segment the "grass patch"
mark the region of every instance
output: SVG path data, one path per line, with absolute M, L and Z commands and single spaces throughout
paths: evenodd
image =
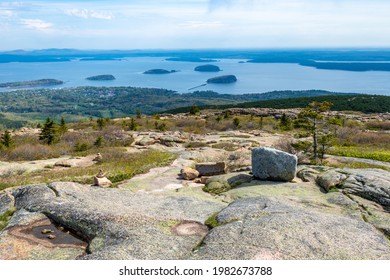
M 12 216 L 16 211 L 16 209 L 14 208 L 7 210 L 4 214 L 0 215 L 0 231 L 4 229 L 7 225 Z
M 41 171 L 20 176 L 15 176 L 7 178 L 1 178 L 0 190 L 10 187 L 44 182 L 48 183 L 56 181 L 67 181 L 76 182 L 84 184 L 93 184 L 93 178 L 101 168 L 106 173 L 108 178 L 114 183 L 116 183 L 131 178 L 135 175 L 148 172 L 151 168 L 169 165 L 176 158 L 175 154 L 154 150 L 146 151 L 142 153 L 132 154 L 128 153 L 122 148 L 108 148 L 100 151 L 102 155 L 103 159 L 101 163 L 91 166 L 83 168 L 78 168 L 78 167 L 60 170 L 51 170 Z
M 219 224 L 216 218 L 218 214 L 218 213 L 219 212 L 215 213 L 211 216 L 205 221 L 205 225 L 209 227 L 210 228 L 214 228 L 218 226 L 219 226 Z
M 367 163 L 359 162 L 350 162 L 346 163 L 330 164 L 328 166 L 336 168 L 342 168 L 361 169 L 369 169 L 367 168 L 373 169 L 371 168 L 378 169 L 382 169 L 388 171 L 390 171 L 390 168 L 387 167 L 382 165 L 371 164 Z
M 228 142 L 219 142 L 221 143 L 214 144 L 213 143 L 212 148 L 217 149 L 222 149 L 228 151 L 235 151 L 240 148 L 240 146 L 236 144 Z
M 336 146 L 330 150 L 330 154 L 331 154 L 339 156 L 352 157 L 369 159 L 381 161 L 386 162 L 390 162 L 390 150 L 373 148 L 374 147 L 366 147 L 356 146 L 348 147 Z

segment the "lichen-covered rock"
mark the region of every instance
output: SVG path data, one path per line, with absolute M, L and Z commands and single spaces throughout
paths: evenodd
M 216 219 L 219 225 L 211 230 L 193 256 L 194 259 L 332 259 L 390 259 L 390 249 L 387 238 L 373 226 L 361 220 L 347 218 L 336 215 L 322 213 L 301 207 L 297 204 L 282 198 L 273 198 L 260 197 L 241 199 L 232 203 L 217 215 Z
M 229 173 L 231 174 L 224 175 L 214 176 L 207 179 L 205 186 L 202 191 L 208 192 L 214 194 L 219 194 L 227 191 L 244 183 L 250 182 L 254 179 L 251 175 L 244 173 Z
M 353 194 L 376 202 L 384 206 L 389 207 L 390 205 L 390 172 L 379 169 L 334 169 L 326 172 L 317 178 L 317 182 L 320 186 L 327 190 L 333 187 L 341 189 L 346 193 Z
M 4 192 L 2 193 L 0 193 L 0 215 L 2 215 L 12 208 L 13 208 L 14 204 L 14 200 L 13 196 L 8 193 Z
M 271 148 L 264 147 L 260 147 L 252 150 L 252 168 L 253 176 L 261 180 L 284 181 L 292 181 L 295 177 L 297 170 L 297 157 L 288 153 Z

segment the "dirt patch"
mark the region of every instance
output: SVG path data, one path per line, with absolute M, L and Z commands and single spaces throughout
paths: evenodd
M 51 248 L 82 248 L 86 250 L 88 243 L 69 229 L 53 223 L 50 219 L 44 219 L 28 225 L 22 226 L 15 226 L 9 229 L 8 232 L 9 234 L 35 244 L 39 244 L 46 247 Z

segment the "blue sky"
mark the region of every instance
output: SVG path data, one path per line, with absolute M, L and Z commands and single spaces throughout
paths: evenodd
M 315 47 L 390 47 L 390 1 L 384 0 L 365 1 L 361 0 L 141 0 L 108 0 L 34 1 L 0 1 L 0 50 L 56 48 L 105 49 L 160 49 L 205 48 L 276 48 Z

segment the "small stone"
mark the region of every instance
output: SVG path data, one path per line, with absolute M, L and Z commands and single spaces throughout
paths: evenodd
M 192 180 L 198 177 L 199 176 L 199 172 L 197 170 L 187 167 L 186 167 L 181 170 L 181 175 L 184 180 Z
M 47 235 L 47 238 L 52 240 L 53 239 L 57 238 L 56 237 L 56 236 L 52 234 L 48 234 L 50 235 Z
M 44 229 L 40 232 L 43 234 L 46 234 L 53 233 L 53 231 L 49 229 Z
M 99 177 L 95 176 L 94 179 L 94 184 L 95 186 L 99 186 L 104 188 L 109 187 L 113 184 L 112 183 L 108 178 L 104 177 Z
M 101 154 L 99 153 L 97 153 L 96 157 L 92 160 L 98 162 L 102 161 L 102 159 L 103 159 Z

